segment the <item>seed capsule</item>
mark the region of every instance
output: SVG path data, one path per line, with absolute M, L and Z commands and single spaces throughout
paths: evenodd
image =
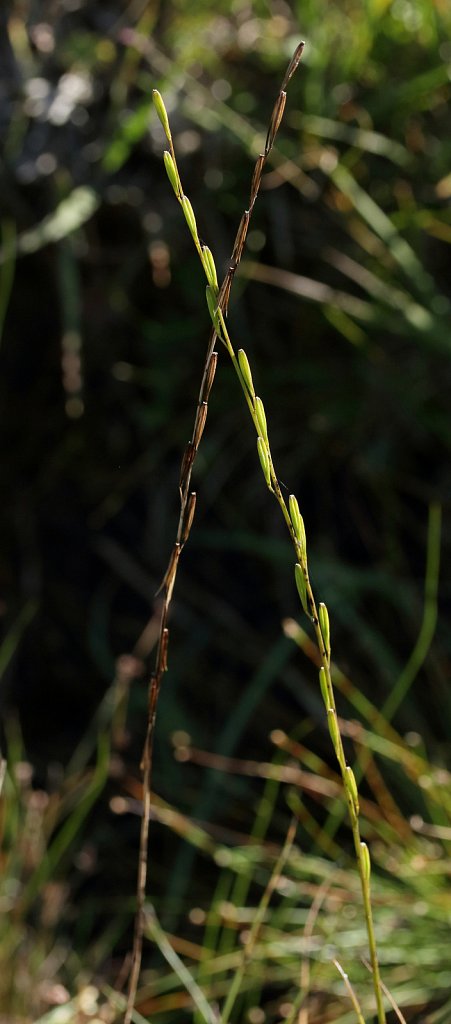
M 188 538 L 191 528 L 194 516 L 196 501 L 196 492 L 191 492 L 188 498 L 186 505 L 185 514 L 183 522 L 181 540 L 181 544 L 184 545 Z
M 324 667 L 321 667 L 319 671 L 319 677 L 321 692 L 324 704 L 325 704 L 326 710 L 329 706 L 330 702 L 326 671 Z
M 333 708 L 329 708 L 327 711 L 328 722 L 329 730 L 332 741 L 336 755 L 339 756 L 339 736 L 338 727 L 335 710 Z
M 203 264 L 207 278 L 209 284 L 217 295 L 218 289 L 218 282 L 216 269 L 213 255 L 208 246 L 204 245 L 203 244 L 202 249 Z
M 294 532 L 300 546 L 302 556 L 305 558 L 306 554 L 306 536 L 303 518 L 300 512 L 298 502 L 294 495 L 290 495 L 289 500 L 289 510 Z
M 346 765 L 345 774 L 345 784 L 352 801 L 356 815 L 359 813 L 359 800 L 356 780 L 352 768 Z
M 215 350 L 211 354 L 208 364 L 205 371 L 201 395 L 201 401 L 207 402 L 213 382 L 216 370 L 218 354 Z
M 302 606 L 305 614 L 309 616 L 309 612 L 308 607 L 307 600 L 306 583 L 304 574 L 301 566 L 298 562 L 295 565 L 295 579 Z
M 195 456 L 196 450 L 191 441 L 186 446 L 182 461 L 180 474 L 179 485 L 180 491 L 183 493 L 185 489 Z
M 189 228 L 194 240 L 197 241 L 198 237 L 197 226 L 194 211 L 188 197 L 183 196 L 181 200 L 182 208 Z
M 170 152 L 168 151 L 164 151 L 164 161 L 165 167 L 168 177 L 176 195 L 178 196 L 180 191 L 176 168 L 174 161 Z
M 168 141 L 171 141 L 171 135 L 168 116 L 164 102 L 162 97 L 158 90 L 154 89 L 152 95 L 154 105 L 156 112 L 163 127 Z
M 268 441 L 268 437 L 266 416 L 264 406 L 261 398 L 257 397 L 256 396 L 254 408 L 261 436 Z
M 259 436 L 257 439 L 257 448 L 260 461 L 267 485 L 269 488 L 271 484 L 270 471 L 270 467 L 268 455 L 266 446 L 263 439 Z
M 272 147 L 283 116 L 286 100 L 286 92 L 282 90 L 277 100 L 272 114 L 265 145 L 265 155 L 266 157 Z
M 192 441 L 193 446 L 197 449 L 199 445 L 204 429 L 208 410 L 208 405 L 206 401 L 204 401 L 198 404 L 197 410 L 193 434 Z
M 368 847 L 366 843 L 362 841 L 360 844 L 363 875 L 366 883 L 369 883 L 370 879 L 371 871 L 371 864 L 370 855 Z
M 252 375 L 247 355 L 243 349 L 238 349 L 238 360 L 241 372 L 247 387 L 251 395 L 254 397 L 255 393 Z
M 206 292 L 207 303 L 210 315 L 216 332 L 221 338 L 221 324 L 218 312 L 217 297 L 214 293 L 210 285 L 207 285 Z
M 326 605 L 321 602 L 318 608 L 318 614 L 321 632 L 328 661 L 330 661 L 330 625 L 328 611 Z

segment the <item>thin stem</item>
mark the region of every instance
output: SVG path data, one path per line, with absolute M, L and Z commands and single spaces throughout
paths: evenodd
M 228 1024 L 229 1019 L 243 980 L 247 966 L 250 964 L 257 939 L 272 895 L 277 885 L 293 845 L 296 831 L 296 822 L 292 821 L 289 827 L 285 841 L 256 912 L 243 953 L 240 965 L 233 978 L 221 1016 L 221 1024 Z
M 387 721 L 391 720 L 402 702 L 415 679 L 427 656 L 435 631 L 437 620 L 437 599 L 440 563 L 441 531 L 441 506 L 432 502 L 429 508 L 426 566 L 424 589 L 424 607 L 422 624 L 414 647 L 410 656 L 383 707 L 381 713 Z
M 347 975 L 338 961 L 334 959 L 334 963 L 343 980 L 349 995 L 358 1020 L 358 1024 L 365 1024 L 361 1009 L 354 991 Z

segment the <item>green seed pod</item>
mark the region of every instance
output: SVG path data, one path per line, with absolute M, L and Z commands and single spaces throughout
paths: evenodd
M 289 495 L 289 508 L 290 516 L 293 527 L 296 537 L 300 536 L 299 535 L 300 523 L 301 518 L 298 501 L 294 494 Z
M 156 112 L 165 132 L 168 141 L 171 141 L 171 135 L 168 116 L 163 99 L 158 90 L 154 89 L 152 95 L 154 105 Z
M 261 436 L 265 438 L 266 441 L 268 441 L 268 437 L 266 416 L 263 403 L 260 397 L 256 397 L 254 407 L 257 420 Z
M 344 778 L 346 789 L 351 799 L 357 816 L 359 812 L 359 800 L 356 780 L 352 768 L 346 765 Z
M 369 850 L 367 844 L 361 840 L 360 846 L 361 852 L 361 860 L 364 880 L 368 884 L 370 880 L 371 870 L 371 863 Z
M 290 516 L 296 538 L 298 541 L 301 549 L 301 553 L 304 558 L 306 555 L 306 536 L 303 518 L 300 512 L 297 499 L 294 495 L 290 495 L 289 500 L 289 508 Z
M 305 529 L 302 517 L 299 511 L 299 506 L 297 500 L 294 495 L 290 495 L 289 501 L 290 517 L 292 524 L 295 538 L 299 545 L 302 557 L 305 558 L 306 550 Z
M 325 668 L 321 667 L 319 671 L 319 677 L 321 692 L 324 703 L 327 711 L 330 704 L 327 676 Z
M 330 625 L 328 611 L 326 605 L 321 602 L 318 608 L 318 614 L 321 632 L 328 661 L 330 662 Z
M 176 195 L 179 196 L 180 192 L 180 188 L 177 175 L 176 167 L 170 151 L 164 151 L 164 162 L 166 171 L 170 182 L 173 188 Z
M 332 708 L 328 708 L 327 713 L 329 731 L 334 748 L 337 758 L 339 757 L 339 752 L 340 748 L 339 743 L 339 735 L 337 719 L 335 710 Z
M 296 584 L 303 609 L 306 615 L 310 616 L 309 615 L 307 600 L 306 583 L 303 571 L 301 566 L 298 562 L 295 565 L 295 578 Z
M 252 375 L 247 355 L 243 349 L 238 349 L 238 360 L 240 369 L 245 382 L 251 396 L 255 396 L 255 392 L 254 388 Z
M 207 278 L 209 284 L 216 293 L 218 292 L 218 282 L 216 269 L 213 255 L 208 246 L 204 245 L 203 244 L 202 249 L 203 264 Z
M 198 241 L 198 236 L 196 220 L 192 206 L 189 200 L 186 196 L 183 196 L 181 200 L 182 208 L 189 228 L 193 238 L 196 241 Z
M 260 461 L 267 485 L 270 487 L 271 485 L 270 471 L 270 467 L 268 455 L 266 446 L 264 441 L 261 437 L 257 437 L 257 448 Z
M 207 303 L 211 319 L 218 336 L 221 336 L 221 326 L 220 319 L 218 314 L 217 297 L 214 293 L 210 285 L 207 285 L 206 292 Z

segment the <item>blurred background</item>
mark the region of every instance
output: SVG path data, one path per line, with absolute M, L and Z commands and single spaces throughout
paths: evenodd
M 367 794 L 381 812 L 368 830 L 378 838 L 382 880 L 402 876 L 397 857 L 444 863 L 451 834 L 449 818 L 450 612 L 451 381 L 450 272 L 451 213 L 450 10 L 444 0 L 186 1 L 9 0 L 0 9 L 1 238 L 0 291 L 2 445 L 0 559 L 3 642 L 0 650 L 3 745 L 10 762 L 3 809 L 5 885 L 1 909 L 12 916 L 0 935 L 4 1021 L 27 1021 L 58 1008 L 111 1020 L 96 1000 L 105 985 L 121 986 L 121 963 L 130 943 L 140 817 L 140 760 L 159 609 L 158 590 L 174 540 L 179 511 L 178 480 L 182 452 L 191 433 L 209 331 L 202 269 L 163 167 L 164 134 L 151 105 L 152 88 L 159 88 L 168 108 L 184 188 L 195 209 L 200 233 L 224 273 L 285 67 L 301 37 L 307 41 L 303 60 L 289 88 L 285 117 L 267 167 L 229 309 L 229 330 L 236 348 L 245 347 L 267 412 L 274 461 L 287 493 L 297 494 L 306 525 L 311 576 L 316 597 L 327 602 L 332 622 L 334 657 L 342 672 L 342 713 L 360 724 L 381 712 L 405 752 L 373 766 L 383 788 Z M 249 842 L 263 788 L 258 767 L 285 754 L 332 783 L 333 767 L 309 638 L 295 629 L 300 617 L 289 540 L 256 458 L 254 433 L 232 368 L 222 350 L 196 467 L 197 515 L 179 570 L 171 618 L 169 666 L 159 702 L 153 782 L 157 805 L 148 896 L 182 952 L 191 957 L 220 875 L 223 901 L 231 896 L 223 874 L 230 851 Z M 441 940 L 449 912 L 434 871 L 432 918 L 429 892 L 407 892 L 427 940 L 411 929 L 409 989 L 402 995 L 407 1020 L 449 1021 L 451 982 Z M 333 792 L 301 792 L 282 785 L 265 827 L 266 854 L 283 840 L 292 807 L 299 819 L 298 841 L 310 863 L 346 867 L 350 840 Z M 264 997 L 249 996 L 236 1019 L 256 1024 L 289 1017 L 293 970 L 275 975 Z M 149 948 L 145 966 L 154 988 L 140 1009 L 160 1020 L 191 1019 L 188 1005 L 158 998 L 161 964 Z M 315 1022 L 342 1019 L 334 982 L 323 977 Z M 390 797 L 397 807 L 391 837 L 384 833 Z M 318 881 L 315 877 L 302 896 L 306 914 Z M 420 972 L 414 957 L 427 945 Z

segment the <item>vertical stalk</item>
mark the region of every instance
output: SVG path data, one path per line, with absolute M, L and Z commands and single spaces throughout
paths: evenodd
M 317 605 L 308 573 L 307 546 L 304 524 L 295 495 L 290 496 L 288 507 L 283 496 L 271 454 L 265 410 L 261 398 L 255 394 L 251 370 L 246 353 L 242 349 L 236 354 L 228 332 L 225 320 L 232 281 L 244 247 L 250 217 L 260 185 L 263 168 L 282 118 L 286 99 L 286 88 L 301 59 L 304 43 L 297 48 L 288 68 L 272 114 L 264 151 L 257 159 L 252 180 L 249 209 L 244 212 L 238 231 L 230 264 L 225 280 L 219 290 L 212 252 L 199 240 L 195 216 L 190 202 L 183 191 L 166 110 L 161 95 L 154 90 L 154 103 L 171 149 L 164 154 L 166 171 L 184 214 L 207 279 L 206 299 L 215 334 L 223 344 L 229 354 L 243 392 L 257 436 L 257 449 L 266 484 L 278 503 L 290 534 L 296 557 L 295 580 L 303 609 L 312 624 L 321 660 L 319 680 L 331 738 L 341 774 L 349 815 L 360 880 L 378 1020 L 378 1024 L 386 1024 L 385 1014 L 372 911 L 370 882 L 371 864 L 368 846 L 361 840 L 359 822 L 359 800 L 356 780 L 351 767 L 347 765 L 340 729 L 330 669 L 331 657 L 329 616 L 325 604 Z M 230 1005 L 230 996 L 226 1006 L 226 1018 Z

